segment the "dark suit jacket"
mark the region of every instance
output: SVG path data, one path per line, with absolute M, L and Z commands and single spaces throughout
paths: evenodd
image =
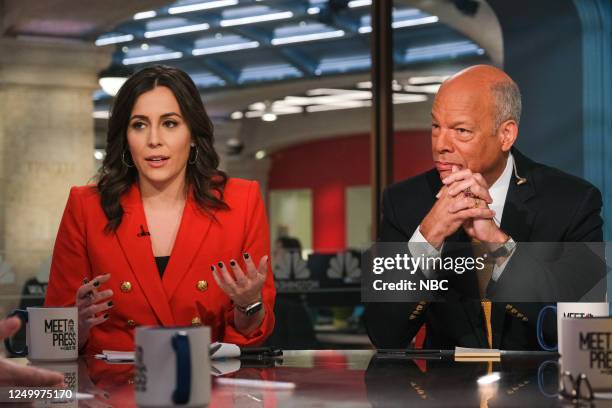
M 597 188 L 581 179 L 535 162 L 513 149 L 512 151 L 519 175 L 528 179 L 527 183 L 518 186 L 513 173 L 507 195 L 500 227 L 517 242 L 599 242 L 603 241 L 602 220 L 600 214 L 602 203 L 601 195 Z M 459 302 L 405 303 L 370 303 L 366 306 L 365 323 L 371 340 L 377 348 L 406 348 L 422 324 L 426 325 L 426 348 L 451 349 L 456 346 L 473 347 L 488 347 L 480 301 L 463 301 Z M 492 315 L 493 347 L 510 350 L 539 349 L 536 337 L 536 320 L 543 303 L 522 303 L 509 301 L 512 293 L 517 294 L 517 287 L 531 299 L 539 298 L 548 300 L 557 296 L 564 300 L 574 300 L 574 281 L 584 280 L 581 271 L 577 274 L 575 254 L 569 254 L 574 263 L 568 266 L 565 258 L 554 268 L 543 267 L 536 273 L 522 265 L 530 255 L 519 254 L 517 249 L 496 285 L 497 296 L 505 301 L 493 303 Z M 435 196 L 442 186 L 438 173 L 433 169 L 425 173 L 389 186 L 383 194 L 383 210 L 379 242 L 407 242 L 435 202 Z M 554 344 L 556 335 L 554 320 L 550 318 L 545 326 L 544 337 Z M 560 267 L 573 284 L 555 285 L 555 274 Z M 466 234 L 460 229 L 450 240 Z M 512 290 L 504 292 L 504 287 Z

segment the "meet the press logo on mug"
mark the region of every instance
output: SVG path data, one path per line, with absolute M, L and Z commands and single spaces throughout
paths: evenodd
M 61 350 L 68 351 L 76 350 L 77 338 L 75 327 L 75 323 L 73 319 L 44 319 L 44 332 L 47 334 L 51 334 L 52 342 L 53 347 L 57 347 Z
M 140 346 L 136 346 L 135 353 L 135 361 L 134 363 L 136 371 L 134 377 L 134 386 L 136 391 L 141 392 L 147 392 L 147 369 L 144 363 L 143 348 Z
M 72 390 L 76 389 L 77 385 L 77 373 L 75 372 L 69 372 L 64 374 L 64 383 L 67 389 L 72 389 Z
M 599 370 L 601 374 L 612 374 L 612 332 L 579 332 L 579 350 L 588 351 L 589 357 L 589 368 Z

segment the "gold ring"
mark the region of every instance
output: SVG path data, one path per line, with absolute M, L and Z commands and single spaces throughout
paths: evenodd
M 479 204 L 479 200 L 476 198 L 474 198 L 474 203 L 472 208 L 478 208 Z
M 468 186 L 467 188 L 463 190 L 464 195 L 467 197 L 475 197 L 471 190 L 471 186 Z

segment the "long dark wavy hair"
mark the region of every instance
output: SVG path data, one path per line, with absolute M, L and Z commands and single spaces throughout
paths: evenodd
M 180 69 L 160 65 L 156 65 L 141 70 L 130 76 L 119 91 L 113 104 L 108 126 L 106 156 L 97 175 L 97 188 L 100 194 L 101 206 L 108 220 L 105 231 L 109 233 L 116 230 L 121 223 L 124 212 L 119 199 L 138 179 L 138 173 L 135 167 L 126 165 L 133 162 L 128 148 L 127 131 L 134 104 L 140 95 L 159 86 L 165 86 L 171 90 L 178 102 L 182 114 L 189 128 L 195 147 L 191 148 L 186 171 L 186 182 L 199 208 L 204 212 L 212 215 L 212 211 L 217 209 L 228 210 L 228 206 L 223 200 L 224 189 L 227 181 L 227 175 L 218 169 L 219 157 L 214 148 L 213 124 L 208 116 L 197 88 L 191 78 Z

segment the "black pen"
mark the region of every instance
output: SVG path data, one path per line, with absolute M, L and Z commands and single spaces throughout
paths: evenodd
M 221 343 L 217 343 L 209 346 L 209 356 L 211 356 L 215 353 L 220 349 L 222 345 Z
M 380 349 L 376 352 L 380 354 L 397 355 L 408 355 L 419 354 L 417 355 L 426 354 L 430 355 L 435 354 L 450 354 L 454 353 L 454 350 L 418 349 Z

